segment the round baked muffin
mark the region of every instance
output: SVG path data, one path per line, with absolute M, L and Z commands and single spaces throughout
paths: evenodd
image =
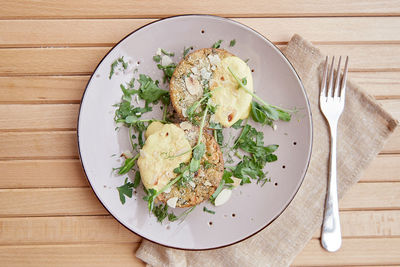
M 191 158 L 191 153 L 186 153 L 179 157 L 170 158 L 171 156 L 182 154 L 197 144 L 199 132 L 199 128 L 186 121 L 179 124 L 172 124 L 160 125 L 154 124 L 149 126 L 150 135 L 146 133 L 147 139 L 145 144 L 142 149 L 138 162 L 139 170 L 141 174 L 143 183 L 147 189 L 152 188 L 159 190 L 178 175 L 172 172 L 174 168 L 178 167 L 180 162 L 189 162 Z M 167 191 L 160 194 L 156 199 L 171 206 L 171 202 L 167 200 L 172 200 L 172 207 L 191 207 L 209 199 L 216 189 L 221 181 L 224 170 L 224 165 L 223 156 L 219 146 L 212 135 L 203 130 L 202 142 L 205 144 L 206 150 L 201 160 L 199 169 L 191 180 L 183 185 L 174 184 Z M 169 150 L 165 151 L 162 147 L 167 147 L 170 142 Z M 183 134 L 185 140 L 182 139 L 181 134 Z M 179 132 L 176 128 L 183 130 Z M 164 165 L 166 161 L 169 165 Z M 150 149 L 149 145 L 153 146 Z M 177 133 L 172 132 L 177 131 Z
M 251 71 L 247 64 L 242 60 L 234 55 L 223 49 L 204 48 L 195 51 L 183 59 L 177 66 L 170 80 L 170 92 L 171 102 L 179 117 L 183 119 L 187 119 L 187 110 L 197 101 L 201 99 L 206 91 L 212 92 L 211 104 L 216 107 L 216 112 L 207 118 L 207 122 L 219 123 L 224 127 L 229 127 L 240 119 L 244 119 L 248 117 L 252 100 L 252 96 L 240 88 L 239 84 L 232 72 L 241 80 L 246 84 L 247 90 L 253 92 L 253 83 Z M 201 114 L 201 107 L 198 107 L 195 112 L 199 114 L 194 120 L 199 121 Z

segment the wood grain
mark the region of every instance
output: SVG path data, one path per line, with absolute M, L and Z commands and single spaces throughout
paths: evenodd
M 79 103 L 88 80 L 90 76 L 23 76 L 19 77 L 0 77 L 0 103 L 8 104 L 17 103 Z M 348 77 L 354 82 L 360 85 L 369 94 L 378 99 L 393 99 L 400 98 L 400 76 L 399 72 L 351 72 Z
M 144 267 L 145 265 L 142 261 L 135 257 L 135 251 L 140 243 L 129 243 L 127 244 L 96 244 L 92 245 L 88 244 L 72 245 L 52 245 L 18 246 L 0 246 L 0 258 L 5 266 L 11 267 L 18 266 L 32 266 L 51 267 L 56 266 L 63 267 L 67 267 L 78 265 L 83 267 L 102 266 L 106 267 L 113 266 L 121 266 Z
M 0 172 L 3 176 L 0 180 L 0 188 L 6 188 L 10 189 L 17 188 L 57 188 L 64 187 L 68 188 L 73 187 L 87 187 L 88 184 L 83 172 L 80 161 L 76 159 L 54 160 L 6 160 L 0 161 Z M 400 165 L 396 163 L 400 162 L 400 155 L 396 154 L 392 155 L 380 155 L 374 159 L 369 167 L 362 173 L 360 182 L 400 182 Z
M 300 254 L 296 258 L 292 264 L 295 266 L 333 266 L 356 265 L 396 265 L 400 264 L 400 243 L 400 238 L 364 238 L 360 239 L 344 239 L 340 250 L 334 253 L 326 252 L 321 246 L 319 240 L 311 240 Z
M 151 19 L 86 19 L 74 20 L 74 19 L 61 20 L 0 20 L 0 35 L 7 36 L 7 38 L 0 39 L 0 47 L 38 47 L 61 46 L 111 46 L 131 32 L 155 20 Z M 400 43 L 400 34 L 396 27 L 400 22 L 400 17 L 340 17 L 338 18 L 240 18 L 234 20 L 244 24 L 256 30 L 275 43 L 287 43 L 294 33 L 300 34 L 305 38 L 315 43 Z M 341 30 L 337 31 L 337 24 L 342 25 Z
M 0 159 L 7 159 L 22 158 L 26 159 L 35 158 L 77 158 L 78 156 L 76 132 L 66 131 L 62 131 L 60 132 L 0 132 Z
M 91 74 L 94 70 L 98 63 L 110 49 L 110 47 L 77 47 L 73 48 L 10 48 L 0 49 L 0 76 L 13 75 L 70 75 Z M 400 44 L 391 44 L 369 45 L 365 44 L 359 45 L 350 44 L 348 45 L 317 45 L 323 52 L 330 55 L 348 55 L 351 59 L 349 67 L 351 71 L 400 71 Z M 282 49 L 285 46 L 277 46 Z M 251 67 L 251 60 L 249 64 Z
M 49 129 L 54 130 L 72 130 L 76 129 L 79 105 L 73 104 L 60 104 L 26 105 L 20 105 L 16 104 L 4 105 L 0 105 L 0 131 L 18 130 L 20 131 L 32 129 L 37 130 Z
M 76 243 L 125 243 L 140 242 L 141 238 L 133 233 L 123 226 L 111 216 L 70 216 L 66 217 L 36 217 L 14 218 L 4 218 L 0 219 L 1 230 L 0 241 L 1 245 L 51 244 Z
M 25 76 L 23 77 L 0 77 L 0 103 L 6 103 L 8 104 L 17 103 L 79 103 L 89 78 L 88 76 Z
M 73 215 L 104 215 L 108 214 L 95 196 L 91 189 L 87 188 L 43 188 L 41 189 L 0 189 L 0 205 L 2 208 L 0 211 L 0 217 L 31 216 Z M 388 183 L 360 183 L 351 188 L 350 190 L 340 202 L 340 206 L 341 210 L 377 210 L 400 209 L 400 183 Z M 118 195 L 116 190 L 111 188 L 110 190 L 115 190 L 115 196 L 117 199 Z M 129 201 L 136 201 L 134 199 Z
M 61 187 L 87 187 L 88 183 L 83 171 L 79 160 L 69 159 L 64 160 L 14 160 L 0 161 L 0 171 L 1 175 L 0 184 L 0 188 L 28 188 Z
M 71 216 L 47 217 L 0 218 L 0 244 L 5 245 L 61 244 L 84 243 L 126 243 L 139 242 L 141 238 L 128 230 L 110 215 L 102 216 Z M 400 237 L 400 224 L 397 223 L 400 219 L 400 211 L 396 210 L 391 210 L 387 211 L 340 211 L 342 231 L 343 238 L 366 237 Z M 312 238 L 320 238 L 320 231 L 317 231 Z
M 366 6 L 365 1 L 357 0 L 350 2 L 343 0 L 335 1 L 334 5 L 328 0 L 319 1 L 295 0 L 270 0 L 266 6 L 265 1 L 259 0 L 251 1 L 251 5 L 247 5 L 240 1 L 213 1 L 209 0 L 188 2 L 189 1 L 179 0 L 171 2 L 160 1 L 121 0 L 117 2 L 102 0 L 96 1 L 96 3 L 86 0 L 72 0 L 60 3 L 49 0 L 43 0 L 39 2 L 34 2 L 26 0 L 3 0 L 0 15 L 0 19 L 29 18 L 144 18 L 164 17 L 179 14 L 211 14 L 234 17 L 243 16 L 249 17 L 286 16 L 357 16 L 386 15 L 400 15 L 400 10 L 398 1 L 386 1 L 370 0 Z

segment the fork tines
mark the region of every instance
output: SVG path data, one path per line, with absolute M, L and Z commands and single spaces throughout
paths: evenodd
M 328 97 L 341 98 L 342 94 L 344 98 L 345 93 L 347 77 L 348 67 L 348 55 L 346 58 L 345 65 L 341 81 L 340 82 L 340 77 L 341 55 L 339 58 L 336 73 L 335 85 L 333 85 L 334 75 L 334 64 L 335 58 L 333 55 L 331 65 L 329 69 L 329 83 L 327 86 L 328 72 L 328 56 L 326 56 L 325 66 L 321 86 L 321 97 Z M 339 89 L 340 86 L 340 91 Z

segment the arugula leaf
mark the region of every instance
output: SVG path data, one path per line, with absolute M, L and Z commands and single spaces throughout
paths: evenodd
M 207 209 L 204 205 L 203 210 L 205 212 L 207 212 L 211 214 L 215 214 L 215 211 L 214 211 Z
M 191 46 L 187 48 L 184 47 L 183 56 L 185 58 L 187 54 L 188 54 L 191 49 L 193 49 L 193 46 Z
M 231 127 L 235 129 L 239 129 L 243 127 L 242 125 L 241 127 L 241 124 L 243 120 L 239 119 L 238 121 L 234 123 Z
M 147 102 L 145 103 L 153 103 L 160 99 L 162 97 L 161 96 L 169 94 L 169 92 L 165 90 L 159 88 L 156 82 L 155 82 L 148 76 L 140 73 L 139 78 L 140 87 L 139 90 L 139 96 Z
M 232 41 L 231 39 L 229 46 L 232 47 L 236 44 L 236 40 L 234 38 Z
M 126 201 L 125 196 L 129 197 L 130 199 L 132 196 L 134 184 L 130 182 L 128 182 L 128 178 L 126 178 L 123 185 L 119 187 L 117 187 L 117 189 L 119 193 L 120 200 L 122 204 L 125 204 Z
M 213 48 L 217 49 L 220 48 L 221 44 L 223 41 L 224 40 L 219 40 L 213 44 L 212 48 Z
M 133 187 L 136 188 L 139 186 L 141 179 L 140 172 L 138 171 L 136 171 L 135 175 L 134 184 L 133 182 Z

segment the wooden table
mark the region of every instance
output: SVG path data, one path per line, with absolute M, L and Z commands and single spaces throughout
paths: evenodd
M 82 171 L 78 157 L 76 139 L 76 123 L 80 99 L 88 79 L 98 62 L 113 45 L 128 33 L 155 19 L 177 14 L 206 13 L 231 17 L 257 30 L 279 45 L 284 46 L 293 33 L 298 33 L 320 47 L 324 52 L 334 55 L 349 55 L 351 59 L 350 78 L 359 83 L 389 111 L 400 119 L 400 1 L 358 1 L 256 0 L 247 2 L 239 1 L 149 1 L 127 0 L 118 2 L 106 0 L 94 2 L 86 0 L 50 1 L 2 0 L 0 4 L 0 260 L 0 266 L 116 266 L 145 266 L 134 254 L 142 239 L 127 230 L 108 214 L 90 189 Z M 331 254 L 320 248 L 318 231 L 294 262 L 295 266 L 360 265 L 400 265 L 400 133 L 398 129 L 369 168 L 362 174 L 361 181 L 350 190 L 340 204 L 343 233 L 343 246 L 339 252 Z

